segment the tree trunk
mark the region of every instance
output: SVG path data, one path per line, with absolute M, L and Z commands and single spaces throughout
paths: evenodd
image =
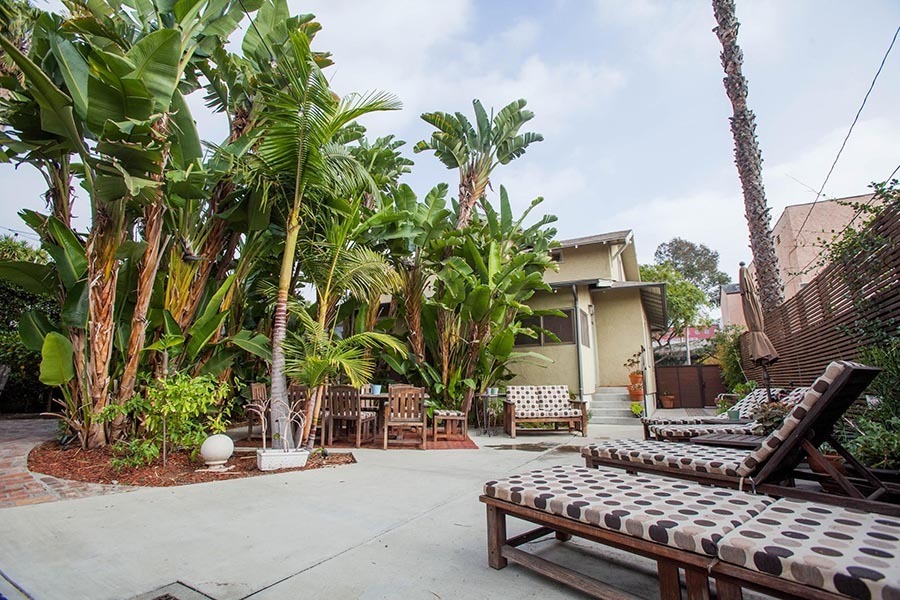
M 286 238 L 279 279 L 279 285 L 272 330 L 271 402 L 270 406 L 274 448 L 274 433 L 282 431 L 285 420 L 289 420 L 287 390 L 287 382 L 285 372 L 285 359 L 283 345 L 286 336 L 287 314 L 287 304 L 299 230 L 299 205 L 295 205 L 288 216 Z M 293 440 L 285 440 L 292 449 Z M 287 430 L 289 436 L 291 429 L 289 423 Z
M 118 261 L 116 253 L 123 240 L 123 208 L 120 201 L 100 208 L 95 212 L 92 230 L 87 242 L 86 250 L 88 266 L 89 296 L 89 326 L 90 356 L 88 372 L 91 409 L 92 418 L 85 443 L 88 448 L 97 448 L 106 444 L 107 440 L 104 424 L 96 420 L 96 415 L 107 405 L 110 382 L 109 370 L 115 332 L 114 311 L 118 270 Z
M 766 201 L 762 177 L 762 160 L 755 129 L 755 116 L 747 106 L 748 84 L 742 73 L 743 54 L 737 42 L 739 24 L 736 19 L 734 0 L 713 0 L 713 10 L 718 25 L 714 30 L 722 46 L 721 60 L 726 76 L 724 80 L 725 89 L 733 108 L 733 115 L 730 120 L 735 146 L 735 162 L 741 182 L 744 196 L 745 214 L 749 227 L 751 248 L 757 275 L 761 302 L 765 311 L 771 311 L 783 302 L 783 289 L 770 224 L 770 216 Z
M 122 404 L 131 398 L 134 392 L 139 365 L 145 342 L 147 323 L 147 314 L 160 261 L 162 241 L 163 220 L 165 205 L 161 201 L 146 207 L 144 211 L 145 225 L 144 238 L 147 245 L 139 268 L 135 307 L 133 311 L 126 363 L 123 373 L 117 403 Z M 117 418 L 113 428 L 116 433 L 121 429 L 122 421 Z

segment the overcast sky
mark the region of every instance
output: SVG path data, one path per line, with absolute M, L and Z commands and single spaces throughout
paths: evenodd
M 525 156 L 494 173 L 494 198 L 505 184 L 516 207 L 523 208 L 536 196 L 544 196 L 543 211 L 557 215 L 560 239 L 633 228 L 640 261 L 649 262 L 657 245 L 678 235 L 721 252 L 721 268 L 736 278 L 738 260 L 750 260 L 740 185 L 733 163 L 733 146 L 728 119 L 732 111 L 725 95 L 711 6 L 708 1 L 659 2 L 652 0 L 448 0 L 434 1 L 288 0 L 294 12 L 314 12 L 325 29 L 316 38 L 315 48 L 332 52 L 337 63 L 327 71 L 338 93 L 386 90 L 399 96 L 405 110 L 363 119 L 371 137 L 392 133 L 408 142 L 407 151 L 416 163 L 406 180 L 421 197 L 436 183 L 447 180 L 455 191 L 455 175 L 429 154 L 413 155 L 410 148 L 432 130 L 418 117 L 423 111 L 470 111 L 473 97 L 498 109 L 514 99 L 525 98 L 536 115 L 528 129 L 542 133 L 546 141 L 531 146 Z M 739 38 L 764 160 L 763 176 L 774 223 L 785 205 L 812 201 L 821 184 L 900 21 L 900 3 L 895 1 L 791 0 L 738 0 Z M 870 182 L 887 178 L 900 161 L 900 49 L 894 48 L 824 194 L 830 198 L 865 193 Z M 21 207 L 42 208 L 43 179 L 28 167 L 0 166 L 3 195 L 0 205 L 0 227 L 25 230 L 16 213 Z M 224 118 L 204 112 L 198 93 L 191 102 L 204 139 L 219 143 L 227 132 Z M 79 200 L 75 213 L 87 214 L 87 200 Z

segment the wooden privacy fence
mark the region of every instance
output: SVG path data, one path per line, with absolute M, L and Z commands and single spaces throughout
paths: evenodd
M 657 397 L 665 392 L 675 396 L 676 408 L 700 408 L 706 406 L 714 406 L 717 395 L 726 391 L 721 375 L 721 368 L 717 365 L 681 365 L 677 366 L 656 366 Z
M 887 207 L 870 226 L 861 242 L 835 260 L 797 294 L 775 310 L 765 315 L 765 330 L 780 356 L 779 360 L 768 369 L 773 385 L 781 388 L 811 384 L 829 362 L 837 359 L 854 360 L 860 348 L 883 343 L 885 335 L 895 334 L 900 323 L 900 207 L 896 203 Z M 747 378 L 763 383 L 762 369 L 749 362 L 746 348 L 742 342 L 743 365 Z

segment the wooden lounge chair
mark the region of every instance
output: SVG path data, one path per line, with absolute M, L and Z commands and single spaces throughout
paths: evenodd
M 750 418 L 752 413 L 760 406 L 770 400 L 767 388 L 757 388 L 735 403 L 730 410 L 739 412 L 739 420 L 735 421 L 729 417 L 727 413 L 711 416 L 685 417 L 642 417 L 641 422 L 644 428 L 644 439 L 651 439 L 651 426 L 676 425 L 730 424 L 740 424 Z M 771 398 L 779 398 L 785 391 L 779 388 L 771 388 Z
M 867 500 L 874 500 L 886 493 L 896 493 L 894 487 L 881 482 L 847 452 L 831 435 L 834 424 L 881 370 L 843 361 L 836 361 L 831 363 L 785 419 L 782 426 L 764 439 L 757 449 L 748 450 L 642 440 L 619 440 L 588 445 L 581 449 L 587 466 L 610 466 L 635 471 L 651 472 L 723 486 L 752 489 L 774 495 L 820 500 L 825 495 L 818 491 L 792 486 L 795 478 L 823 479 L 818 475 L 800 471 L 796 468 L 806 457 L 822 458 L 818 448 L 826 441 L 864 476 L 853 481 L 832 467 L 826 478 L 834 481 L 848 497 L 845 501 L 851 505 L 864 507 Z
M 362 441 L 370 441 L 375 440 L 377 415 L 373 412 L 363 410 L 359 392 L 355 387 L 340 385 L 328 386 L 327 397 L 329 415 L 327 420 L 328 424 L 328 445 L 334 444 L 334 429 L 346 426 L 348 437 L 352 435 L 357 449 L 361 446 Z
M 424 403 L 425 393 L 423 388 L 405 386 L 392 388 L 389 392 L 389 397 L 385 407 L 385 412 L 383 418 L 383 447 L 386 451 L 388 447 L 389 432 L 391 428 L 403 430 L 408 429 L 421 429 L 421 449 L 427 449 L 427 414 Z
M 586 437 L 588 412 L 585 401 L 571 399 L 567 385 L 544 385 L 542 386 L 508 386 L 504 406 L 504 429 L 512 438 L 516 438 L 516 426 L 520 423 L 552 423 L 556 431 L 560 423 L 566 423 L 569 432 L 579 431 Z
M 603 582 L 524 550 L 520 546 L 552 534 L 562 543 L 575 536 L 656 560 L 661 598 L 670 600 L 682 597 L 679 571 L 684 570 L 688 599 L 710 599 L 710 578 L 715 584 L 718 599 L 740 600 L 743 587 L 787 599 L 836 600 L 840 598 L 900 598 L 900 573 L 895 564 L 900 552 L 900 519 L 880 513 L 871 513 L 825 504 L 776 498 L 652 475 L 630 475 L 620 470 L 567 467 L 551 467 L 487 482 L 480 500 L 486 505 L 488 564 L 500 570 L 510 561 L 598 598 L 635 598 Z M 510 538 L 507 534 L 506 518 L 510 516 L 533 523 L 539 527 Z
M 761 427 L 756 421 L 746 420 L 744 423 L 716 418 L 710 418 L 706 422 L 685 424 L 645 425 L 645 439 L 653 439 L 667 441 L 685 441 L 696 437 L 714 434 L 747 435 L 758 435 Z M 801 387 L 792 391 L 777 402 L 788 406 L 794 406 L 804 398 L 808 387 Z M 766 403 L 758 404 L 754 412 L 749 413 L 750 419 L 755 418 L 757 410 Z M 714 421 L 722 421 L 720 424 Z

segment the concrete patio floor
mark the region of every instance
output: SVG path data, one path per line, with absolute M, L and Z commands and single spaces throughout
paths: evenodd
M 46 600 L 155 598 L 163 593 L 143 595 L 177 581 L 188 587 L 171 594 L 181 600 L 190 600 L 190 589 L 215 600 L 305 598 L 544 598 L 580 598 L 581 594 L 513 565 L 497 572 L 486 565 L 485 507 L 477 500 L 485 480 L 553 464 L 582 465 L 577 449 L 594 439 L 642 437 L 640 426 L 590 426 L 588 438 L 566 434 L 524 434 L 514 441 L 503 434 L 487 437 L 471 432 L 480 450 L 355 450 L 356 465 L 169 488 L 143 488 L 127 493 L 90 497 L 0 510 L 0 597 Z M 532 550 L 564 556 L 567 565 L 605 580 L 643 598 L 657 598 L 654 562 L 585 542 L 545 540 L 530 544 Z

